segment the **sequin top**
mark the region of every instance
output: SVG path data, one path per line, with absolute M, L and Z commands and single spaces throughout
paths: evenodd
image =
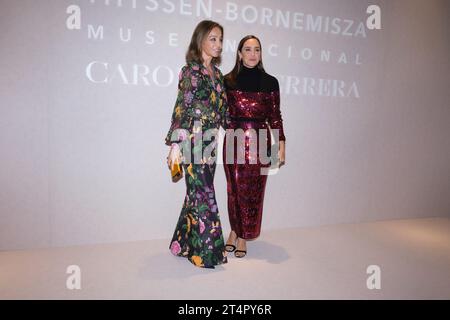
M 227 88 L 228 111 L 231 121 L 248 120 L 252 120 L 269 123 L 271 129 L 279 129 L 279 141 L 286 141 L 283 126 L 283 121 L 280 109 L 280 94 L 278 81 L 272 76 L 256 68 L 251 69 L 244 67 L 242 71 L 238 74 L 237 83 L 235 86 L 225 83 Z

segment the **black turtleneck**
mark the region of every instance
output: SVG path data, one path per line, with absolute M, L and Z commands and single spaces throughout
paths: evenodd
M 268 92 L 279 91 L 279 85 L 277 79 L 256 67 L 252 68 L 248 68 L 243 66 L 237 77 L 236 87 L 230 88 L 229 83 L 225 83 L 227 88 L 233 90 L 237 90 L 249 92 Z

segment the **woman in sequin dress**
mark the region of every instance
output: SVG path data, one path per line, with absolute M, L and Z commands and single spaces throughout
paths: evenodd
M 263 160 L 260 145 L 266 143 L 265 152 L 270 151 L 271 141 L 270 130 L 278 133 L 279 142 L 278 159 L 280 168 L 285 162 L 285 138 L 280 108 L 280 101 L 279 84 L 276 78 L 266 73 L 263 67 L 260 40 L 254 36 L 246 36 L 239 42 L 234 69 L 225 76 L 225 84 L 227 92 L 228 108 L 230 118 L 229 129 L 234 129 L 234 136 L 240 128 L 245 136 L 241 141 L 244 142 L 241 149 L 245 149 L 245 162 L 239 161 L 238 157 L 239 149 L 238 144 L 233 136 L 226 135 L 224 145 L 224 164 L 227 181 L 228 209 L 231 231 L 226 244 L 226 250 L 234 253 L 236 257 L 241 258 L 247 254 L 246 240 L 255 239 L 260 235 L 264 197 L 267 175 L 262 173 L 264 168 L 268 168 L 270 164 Z M 251 146 L 256 140 L 257 152 L 252 152 Z M 230 151 L 232 151 L 231 161 L 226 157 L 230 157 Z
M 199 267 L 210 268 L 227 262 L 224 242 L 213 182 L 216 166 L 215 157 L 216 141 L 214 136 L 209 140 L 202 136 L 202 132 L 217 130 L 220 125 L 224 126 L 226 115 L 226 99 L 223 75 L 217 67 L 221 60 L 223 29 L 220 25 L 212 21 L 205 20 L 199 23 L 194 31 L 186 57 L 187 64 L 183 67 L 180 73 L 177 99 L 174 107 L 170 129 L 165 140 L 170 149 L 167 160 L 169 169 L 174 161 L 182 164 L 187 190 L 185 200 L 170 245 L 170 250 L 174 255 L 188 258 L 190 262 Z M 200 134 L 200 143 L 196 144 L 196 138 Z M 208 148 L 211 152 L 204 152 Z

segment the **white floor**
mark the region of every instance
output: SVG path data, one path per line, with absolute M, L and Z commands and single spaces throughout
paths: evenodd
M 248 243 L 249 254 L 243 260 L 230 256 L 228 264 L 212 270 L 195 267 L 185 259 L 172 256 L 168 250 L 168 239 L 128 243 L 23 251 L 0 252 L 0 299 L 450 299 L 450 218 L 433 218 L 429 219 L 399 220 L 308 228 L 298 228 L 264 232 L 258 240 Z M 81 269 L 81 290 L 67 290 L 66 285 L 66 268 L 70 265 L 78 265 Z M 369 276 L 366 272 L 368 265 L 378 265 L 381 270 L 381 289 L 368 290 L 366 281 Z

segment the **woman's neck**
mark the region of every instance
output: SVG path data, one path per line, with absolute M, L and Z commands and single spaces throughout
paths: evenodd
M 250 72 L 256 71 L 259 69 L 255 66 L 256 67 L 251 67 L 245 66 L 243 63 L 242 68 L 243 66 L 243 70 Z
M 209 60 L 203 59 L 203 65 L 206 69 L 207 70 L 211 80 L 214 84 L 215 81 L 214 66 L 211 62 L 212 60 L 212 58 L 207 59 Z
M 203 53 L 202 54 L 203 65 L 208 69 L 212 68 L 211 67 L 212 57 L 207 55 Z

